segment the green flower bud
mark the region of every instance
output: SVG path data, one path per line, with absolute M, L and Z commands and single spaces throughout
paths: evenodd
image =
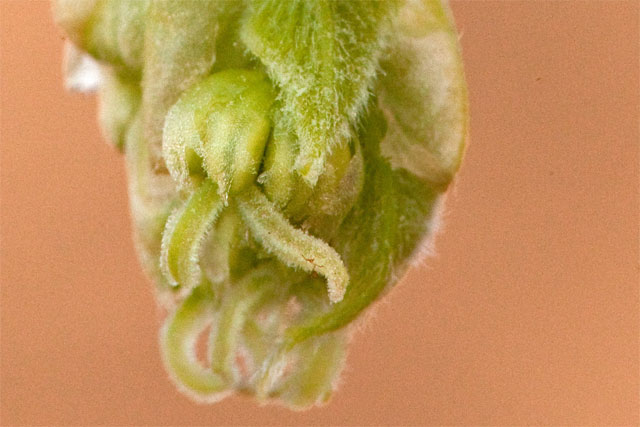
M 352 324 L 371 304 L 395 285 L 434 233 L 443 196 L 461 162 L 468 125 L 467 98 L 458 42 L 448 7 L 439 0 L 334 1 L 326 0 L 139 0 L 56 0 L 53 12 L 75 46 L 69 59 L 72 87 L 87 87 L 81 80 L 86 59 L 78 50 L 95 59 L 100 73 L 100 120 L 105 136 L 125 153 L 137 250 L 144 267 L 156 284 L 158 300 L 169 311 L 159 338 L 166 370 L 180 389 L 198 401 L 214 402 L 235 391 L 253 394 L 260 401 L 278 401 L 297 409 L 327 402 L 341 372 Z M 209 328 L 207 364 L 197 361 L 194 348 L 199 335 Z

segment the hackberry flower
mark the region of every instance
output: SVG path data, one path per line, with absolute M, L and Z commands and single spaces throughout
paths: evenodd
M 340 374 L 352 325 L 365 309 L 395 285 L 435 231 L 438 208 L 461 160 L 467 129 L 467 98 L 457 36 L 447 4 L 437 0 L 235 0 L 54 0 L 54 15 L 73 45 L 67 59 L 70 86 L 80 88 L 100 83 L 100 121 L 106 138 L 124 152 L 129 179 L 129 192 L 137 249 L 143 265 L 156 284 L 158 301 L 169 311 L 159 338 L 166 368 L 178 387 L 197 400 L 215 401 L 236 390 L 251 393 L 261 400 L 276 398 L 293 408 L 303 408 L 327 401 Z M 209 331 L 207 364 L 198 362 L 194 348 L 202 332 Z M 85 72 L 91 68 L 87 55 L 99 63 L 99 76 Z

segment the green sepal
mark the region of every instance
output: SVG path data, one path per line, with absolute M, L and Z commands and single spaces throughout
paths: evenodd
M 272 79 L 282 91 L 283 111 L 299 139 L 300 149 L 295 165 L 296 169 L 309 185 L 314 186 L 323 170 L 327 155 L 337 146 L 349 144 L 357 117 L 367 102 L 374 80 L 379 58 L 382 53 L 391 13 L 395 8 L 395 1 L 255 0 L 249 3 L 249 9 L 240 34 L 242 40 L 249 49 L 266 67 Z

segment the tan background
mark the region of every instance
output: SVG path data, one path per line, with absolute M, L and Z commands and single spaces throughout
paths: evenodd
M 168 381 L 160 362 L 157 341 L 158 317 L 150 286 L 142 276 L 132 248 L 122 157 L 101 140 L 96 123 L 94 97 L 63 92 L 61 77 L 61 36 L 51 22 L 48 2 L 35 0 L 1 0 L 2 295 L 1 424 L 160 424 L 167 425 L 222 424 L 330 424 L 353 425 L 408 424 L 635 424 L 639 422 L 638 185 L 639 8 L 635 1 L 453 1 L 453 7 L 462 36 L 472 109 L 472 140 L 459 178 L 449 200 L 445 232 L 438 238 L 438 257 L 410 273 L 402 285 L 377 307 L 377 315 L 353 342 L 341 388 L 328 406 L 302 414 L 275 407 L 260 407 L 247 398 L 232 398 L 213 406 L 198 406 L 183 398 Z

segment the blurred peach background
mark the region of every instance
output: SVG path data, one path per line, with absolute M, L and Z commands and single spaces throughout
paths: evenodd
M 251 400 L 236 396 L 213 406 L 197 406 L 178 393 L 167 378 L 160 361 L 157 340 L 159 321 L 151 286 L 142 275 L 132 246 L 123 159 L 102 140 L 96 125 L 95 97 L 64 92 L 60 66 L 63 38 L 52 22 L 49 2 L 37 0 L 0 0 L 1 58 L 1 424 L 6 425 L 151 425 L 315 425 L 638 424 L 639 420 L 639 157 L 639 7 L 636 1 L 452 1 L 462 39 L 472 110 L 471 142 L 459 177 L 449 197 L 444 232 L 437 240 L 438 257 L 410 272 L 402 284 L 377 308 L 375 316 L 353 341 L 341 387 L 327 406 L 301 414 L 277 407 L 259 407 Z

